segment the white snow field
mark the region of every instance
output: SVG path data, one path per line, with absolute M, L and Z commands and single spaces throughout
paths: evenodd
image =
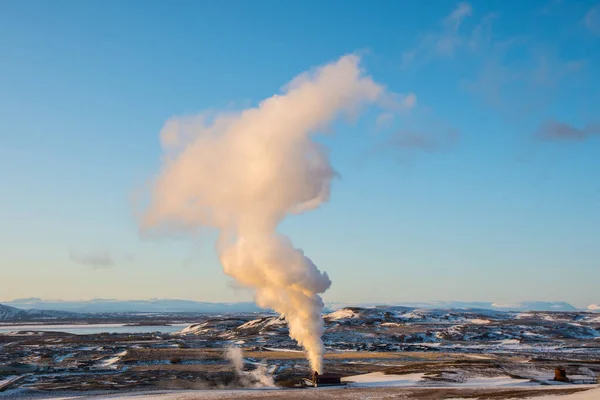
M 425 373 L 418 373 L 399 375 L 387 375 L 381 372 L 374 372 L 372 373 L 364 374 L 342 378 L 342 381 L 353 387 L 404 387 L 415 386 L 423 377 Z

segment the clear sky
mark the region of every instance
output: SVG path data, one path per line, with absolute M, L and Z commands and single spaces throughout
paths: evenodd
M 178 298 L 208 301 L 240 301 L 250 297 L 222 273 L 214 246 L 214 232 L 195 237 L 148 237 L 139 233 L 133 199 L 160 167 L 159 131 L 168 118 L 211 110 L 243 110 L 276 93 L 296 75 L 351 53 L 357 53 L 366 72 L 393 92 L 415 94 L 416 105 L 394 122 L 367 110 L 357 121 L 339 121 L 333 135 L 318 138 L 330 148 L 332 164 L 339 173 L 330 202 L 319 210 L 286 219 L 280 228 L 334 281 L 325 300 L 353 302 L 451 300 L 478 301 L 561 300 L 581 306 L 600 302 L 600 4 L 596 0 L 490 1 L 270 1 L 51 1 L 3 0 L 0 6 L 0 300 L 28 297 L 71 299 L 110 298 L 128 299 Z

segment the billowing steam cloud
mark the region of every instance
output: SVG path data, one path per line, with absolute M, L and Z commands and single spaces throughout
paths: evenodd
M 332 283 L 301 250 L 294 247 L 289 238 L 276 231 L 278 225 L 287 215 L 316 209 L 329 199 L 331 182 L 336 175 L 325 148 L 312 140 L 312 136 L 324 130 L 342 113 L 356 113 L 364 105 L 374 103 L 395 111 L 403 105 L 414 104 L 414 95 L 402 96 L 391 94 L 360 70 L 358 55 L 347 55 L 310 73 L 304 73 L 287 84 L 283 93 L 264 100 L 257 107 L 234 113 L 172 119 L 166 123 L 161 134 L 165 156 L 162 168 L 152 187 L 150 202 L 143 219 L 145 229 L 166 224 L 187 229 L 205 226 L 216 228 L 220 234 L 217 245 L 224 271 L 242 284 L 255 290 L 257 305 L 273 309 L 284 316 L 290 328 L 290 336 L 306 349 L 312 368 L 321 372 L 324 348 L 321 339 L 324 329 L 321 295 Z

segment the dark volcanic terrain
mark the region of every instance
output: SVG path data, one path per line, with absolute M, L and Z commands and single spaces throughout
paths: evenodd
M 459 310 L 418 309 L 403 307 L 377 307 L 373 308 L 344 308 L 324 316 L 327 328 L 323 339 L 327 349 L 325 368 L 327 372 L 349 377 L 369 373 L 410 377 L 414 388 L 448 387 L 463 388 L 482 382 L 491 387 L 514 384 L 517 391 L 534 386 L 560 384 L 553 381 L 554 368 L 561 364 L 575 381 L 565 385 L 565 389 L 574 390 L 580 388 L 573 383 L 593 383 L 600 370 L 600 314 L 582 312 L 505 312 L 473 309 Z M 95 316 L 92 320 L 138 325 L 158 325 L 193 320 L 192 324 L 176 333 L 107 333 L 86 335 L 58 332 L 37 332 L 34 328 L 19 328 L 0 335 L 0 364 L 5 366 L 4 376 L 0 375 L 0 388 L 8 389 L 2 396 L 33 396 L 50 397 L 64 394 L 143 390 L 235 388 L 243 386 L 231 363 L 224 356 L 224 349 L 233 345 L 244 349 L 245 369 L 250 371 L 262 364 L 278 385 L 292 387 L 310 373 L 303 351 L 289 338 L 285 319 L 269 314 L 184 315 L 180 314 Z M 69 321 L 70 315 L 52 316 L 44 314 L 43 322 Z M 36 370 L 11 371 L 16 362 Z M 19 312 L 3 308 L 4 315 Z M 1 329 L 11 330 L 6 324 Z

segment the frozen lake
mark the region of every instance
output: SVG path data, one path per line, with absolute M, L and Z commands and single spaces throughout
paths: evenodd
M 85 324 L 79 325 L 75 324 L 61 325 L 23 324 L 25 325 L 0 325 L 0 334 L 18 331 L 55 331 L 81 335 L 105 333 L 149 333 L 153 332 L 170 333 L 179 331 L 190 324 L 175 324 L 168 326 L 161 325 L 135 326 L 126 326 L 122 324 Z

